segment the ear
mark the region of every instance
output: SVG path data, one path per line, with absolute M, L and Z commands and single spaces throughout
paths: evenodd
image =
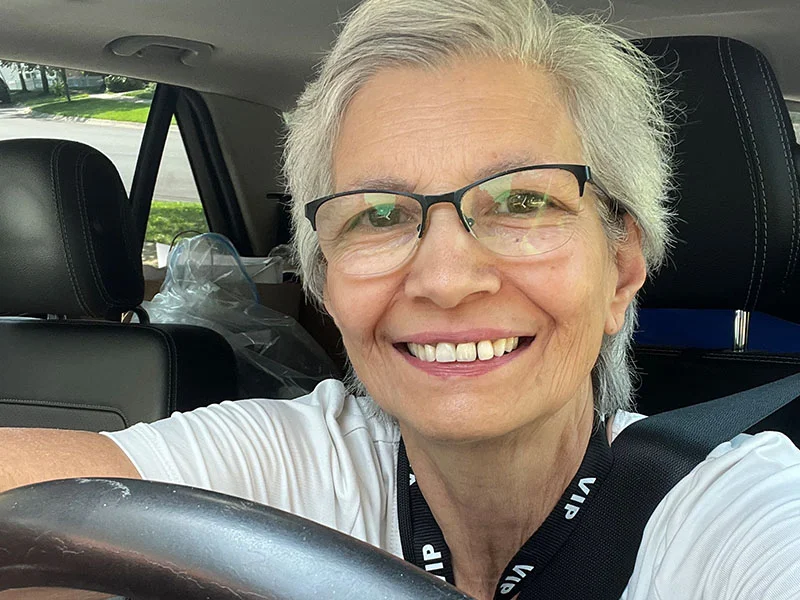
M 623 327 L 626 310 L 646 280 L 646 265 L 642 249 L 640 229 L 632 217 L 626 213 L 624 217 L 627 238 L 617 245 L 615 257 L 615 266 L 617 274 L 616 287 L 609 307 L 605 325 L 605 333 L 610 335 L 618 332 Z

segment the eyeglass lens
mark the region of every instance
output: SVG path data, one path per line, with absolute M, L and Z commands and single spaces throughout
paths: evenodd
M 549 252 L 562 246 L 571 238 L 581 207 L 580 189 L 577 178 L 567 170 L 552 168 L 521 171 L 492 178 L 470 188 L 461 199 L 462 214 L 473 236 L 492 252 L 505 256 L 530 256 Z M 401 265 L 412 253 L 419 240 L 423 217 L 421 204 L 414 198 L 400 193 L 382 192 L 368 192 L 344 195 L 325 202 L 320 206 L 316 216 L 316 225 L 320 245 L 329 265 L 343 272 L 354 275 L 375 275 L 389 271 Z

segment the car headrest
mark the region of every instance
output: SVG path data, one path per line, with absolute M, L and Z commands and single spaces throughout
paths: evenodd
M 136 307 L 142 302 L 144 291 L 141 257 L 128 198 L 117 170 L 109 159 L 93 148 L 76 142 L 54 140 L 21 139 L 0 141 L 0 285 L 0 314 L 52 314 L 80 317 L 118 318 L 121 313 Z
M 687 111 L 678 132 L 675 208 L 677 213 L 677 242 L 668 265 L 645 288 L 641 306 L 649 308 L 702 308 L 759 311 L 800 323 L 800 186 L 798 179 L 800 155 L 787 108 L 770 64 L 758 50 L 740 41 L 717 37 L 673 37 L 642 40 L 638 43 L 672 79 L 677 102 Z

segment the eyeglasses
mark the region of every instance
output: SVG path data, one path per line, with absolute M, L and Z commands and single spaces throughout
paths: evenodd
M 379 275 L 399 267 L 412 255 L 426 228 L 428 209 L 436 203 L 449 203 L 454 206 L 466 230 L 488 249 L 501 256 L 514 257 L 532 256 L 552 251 L 566 244 L 572 236 L 581 210 L 586 184 L 591 183 L 610 201 L 610 196 L 592 179 L 590 167 L 584 165 L 555 164 L 521 167 L 487 177 L 455 191 L 437 195 L 428 195 L 382 190 L 362 189 L 334 194 L 311 201 L 305 207 L 306 215 L 317 234 L 320 246 L 328 265 L 346 274 L 360 276 Z

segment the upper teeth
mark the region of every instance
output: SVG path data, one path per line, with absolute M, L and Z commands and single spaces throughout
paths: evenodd
M 433 344 L 427 344 L 407 343 L 409 351 L 412 355 L 426 362 L 471 362 L 477 360 L 488 360 L 494 357 L 498 357 L 517 348 L 519 341 L 519 337 L 511 337 L 494 340 L 484 340 L 477 342 L 454 343 L 444 342 Z

